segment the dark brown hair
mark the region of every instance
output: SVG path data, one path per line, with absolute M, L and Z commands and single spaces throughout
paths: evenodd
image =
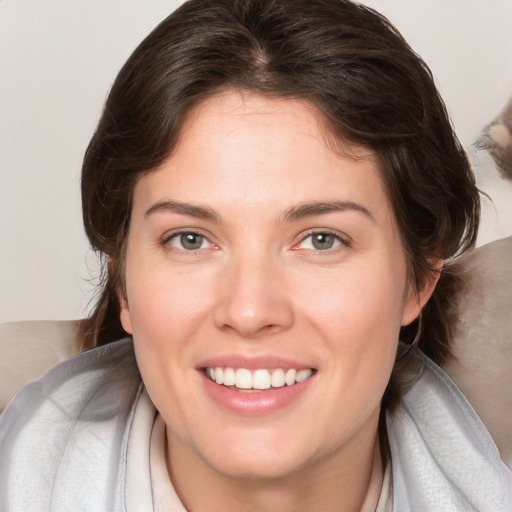
M 85 347 L 105 344 L 126 335 L 121 327 L 116 291 L 122 284 L 124 250 L 130 219 L 132 190 L 138 178 L 156 168 L 173 150 L 184 114 L 198 102 L 226 88 L 239 88 L 274 97 L 306 99 L 323 113 L 328 131 L 338 140 L 365 146 L 375 155 L 393 207 L 412 279 L 419 283 L 431 271 L 431 258 L 451 259 L 474 245 L 479 218 L 479 197 L 465 153 L 455 135 L 429 69 L 385 18 L 369 8 L 343 0 L 190 0 L 168 17 L 139 45 L 119 73 L 106 102 L 100 122 L 85 155 L 82 177 L 83 218 L 91 245 L 109 260 L 97 304 L 90 318 L 83 323 Z M 447 312 L 453 287 L 449 270 L 445 270 L 433 295 L 423 311 L 423 332 L 418 346 L 435 361 L 441 364 L 449 352 L 449 327 Z M 406 342 L 414 338 L 416 325 L 400 333 Z M 398 391 L 394 375 L 388 389 Z

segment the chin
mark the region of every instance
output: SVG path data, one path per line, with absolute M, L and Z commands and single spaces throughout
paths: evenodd
M 223 428 L 222 433 L 210 431 L 210 439 L 201 441 L 192 448 L 196 455 L 213 470 L 227 477 L 246 480 L 264 480 L 281 479 L 298 472 L 307 467 L 320 457 L 320 447 L 322 443 L 313 443 L 315 437 L 314 433 L 302 431 L 296 428 L 294 434 L 290 435 L 290 428 L 281 428 L 277 419 L 277 430 L 274 424 L 256 429 L 252 427 L 250 431 L 246 429 Z
M 228 477 L 244 480 L 275 480 L 285 478 L 299 471 L 308 465 L 308 458 L 299 453 L 289 453 L 289 450 L 283 450 L 270 452 L 265 449 L 260 449 L 253 451 L 246 451 L 243 454 L 230 452 L 221 460 L 210 461 L 210 463 L 216 471 Z
M 308 448 L 312 445 L 306 441 L 312 437 L 296 429 L 290 434 L 290 425 L 284 418 L 279 422 L 279 418 L 267 419 L 256 425 L 254 419 L 246 418 L 214 418 L 203 417 L 201 421 L 188 422 L 188 426 L 167 424 L 168 451 L 177 468 L 184 463 L 193 471 L 212 470 L 227 477 L 246 479 L 264 479 L 281 478 L 304 466 L 308 458 Z

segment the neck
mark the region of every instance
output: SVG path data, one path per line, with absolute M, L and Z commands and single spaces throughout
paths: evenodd
M 346 454 L 335 453 L 309 463 L 292 474 L 273 478 L 242 478 L 221 473 L 212 468 L 187 446 L 168 436 L 168 467 L 172 482 L 177 493 L 187 510 L 207 510 L 212 512 L 249 511 L 267 512 L 278 510 L 282 512 L 293 512 L 300 510 L 371 512 L 375 510 L 382 486 L 383 472 L 378 438 L 376 434 L 370 442 L 356 445 L 356 449 L 348 449 Z

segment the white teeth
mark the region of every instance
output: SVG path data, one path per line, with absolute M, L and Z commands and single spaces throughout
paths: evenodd
M 231 386 L 235 385 L 236 381 L 235 371 L 231 368 L 227 367 L 224 371 L 224 385 L 227 386 Z
M 304 369 L 306 370 L 301 370 L 297 372 L 296 378 L 296 382 L 300 383 L 301 382 L 302 382 L 311 376 L 312 372 L 311 369 Z
M 295 383 L 296 373 L 297 373 L 295 369 L 290 369 L 286 372 L 285 381 L 287 385 L 292 385 Z
M 269 389 L 271 386 L 271 380 L 269 372 L 265 369 L 261 370 L 256 370 L 252 378 L 253 381 L 251 386 L 255 389 Z
M 272 374 L 270 381 L 272 387 L 280 387 L 284 386 L 285 382 L 285 374 L 283 370 L 281 369 L 276 369 Z
M 253 386 L 252 380 L 252 376 L 249 370 L 241 368 L 236 370 L 235 381 L 235 386 L 240 389 L 251 389 Z
M 234 386 L 239 389 L 249 390 L 250 389 L 265 390 L 271 388 L 279 388 L 286 385 L 290 386 L 302 382 L 311 376 L 313 373 L 311 369 L 303 369 L 298 371 L 295 369 L 284 370 L 279 368 L 272 371 L 265 369 L 258 369 L 252 372 L 250 370 L 243 368 L 234 369 L 230 367 L 206 368 L 206 374 L 210 379 L 218 384 L 229 387 Z

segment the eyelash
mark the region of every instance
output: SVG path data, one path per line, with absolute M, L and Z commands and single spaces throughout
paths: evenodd
M 309 238 L 317 235 L 326 235 L 334 237 L 335 242 L 339 243 L 334 247 L 323 250 L 319 249 L 310 249 L 317 255 L 321 255 L 327 253 L 332 253 L 345 247 L 351 247 L 351 242 L 346 235 L 342 235 L 337 231 L 326 229 L 313 229 L 301 236 L 301 237 L 298 243 L 294 244 L 293 249 L 296 250 L 300 250 L 300 247 L 296 247 L 301 244 Z
M 337 231 L 326 229 L 314 229 L 300 236 L 300 240 L 292 246 L 292 250 L 302 250 L 298 246 L 302 244 L 309 238 L 316 236 L 325 235 L 333 237 L 335 246 L 323 250 L 312 248 L 308 250 L 320 255 L 324 253 L 331 253 L 336 251 L 343 247 L 350 247 L 351 243 L 347 236 L 343 236 Z M 194 249 L 178 248 L 169 243 L 174 239 L 188 235 L 202 237 L 202 242 L 206 242 L 211 247 L 217 247 L 209 239 L 207 235 L 199 231 L 193 230 L 182 230 L 164 234 L 160 243 L 166 250 L 187 253 L 196 254 L 205 249 L 201 247 Z
M 184 236 L 189 235 L 200 237 L 208 244 L 212 247 L 216 245 L 212 243 L 206 235 L 201 232 L 194 230 L 181 230 L 165 234 L 160 241 L 160 245 L 164 247 L 166 250 L 184 253 L 197 254 L 205 248 L 192 249 L 188 250 L 184 248 L 180 248 L 173 246 L 170 242 L 174 239 Z

